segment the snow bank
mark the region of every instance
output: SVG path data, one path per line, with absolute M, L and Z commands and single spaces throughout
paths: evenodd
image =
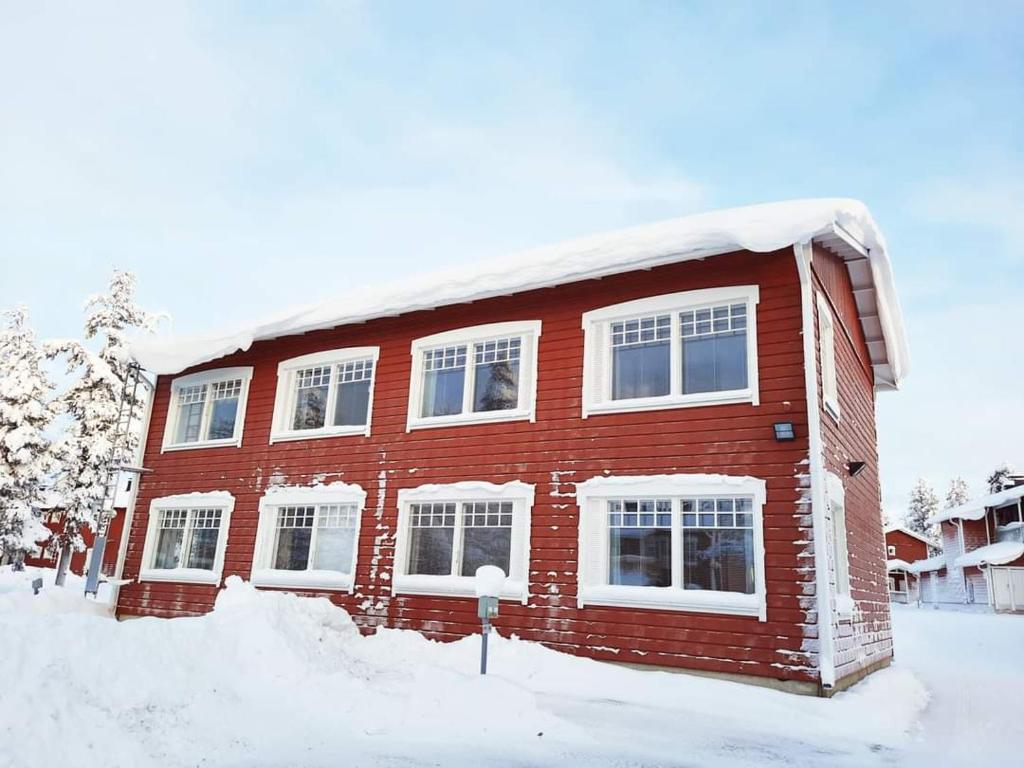
M 461 268 L 431 275 L 421 275 L 401 283 L 348 293 L 332 301 L 291 310 L 233 334 L 217 336 L 140 338 L 133 342 L 131 352 L 144 368 L 159 374 L 170 374 L 250 347 L 254 341 L 290 335 L 414 311 L 487 298 L 739 250 L 768 253 L 831 231 L 837 224 L 868 248 L 873 283 L 878 295 L 879 317 L 896 385 L 906 373 L 907 351 L 903 323 L 884 239 L 866 206 L 859 201 L 839 197 L 778 202 L 711 212 L 569 241 L 483 262 L 477 269 Z
M 411 631 L 385 630 L 364 638 L 346 613 L 324 599 L 258 591 L 232 576 L 207 617 L 167 621 L 151 618 L 118 623 L 67 604 L 45 616 L 25 610 L 25 602 L 0 599 L 0 623 L 4 628 L 0 661 L 0 765 L 151 766 L 406 765 L 503 766 L 679 764 L 749 765 L 770 757 L 791 765 L 866 765 L 903 746 L 927 696 L 909 670 L 887 669 L 830 701 L 679 674 L 637 671 L 558 653 L 534 643 L 493 637 L 489 676 L 477 675 L 479 636 L 441 645 Z

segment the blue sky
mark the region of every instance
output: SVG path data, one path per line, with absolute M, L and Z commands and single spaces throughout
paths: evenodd
M 0 305 L 28 304 L 41 336 L 79 335 L 82 297 L 99 289 L 114 266 L 136 271 L 144 304 L 171 312 L 176 333 L 222 330 L 277 310 L 416 271 L 493 258 L 513 249 L 711 208 L 794 197 L 849 196 L 866 200 L 888 237 L 911 342 L 912 371 L 904 391 L 878 398 L 884 506 L 899 513 L 916 475 L 942 486 L 961 472 L 976 491 L 985 472 L 1004 459 L 1024 466 L 1024 363 L 1019 351 L 1024 322 L 1024 11 L 1019 3 L 478 3 L 19 4 L 0 2 Z

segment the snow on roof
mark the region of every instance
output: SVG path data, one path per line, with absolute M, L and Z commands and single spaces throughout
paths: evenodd
M 941 554 L 936 556 L 922 560 L 917 560 L 909 565 L 908 571 L 918 574 L 926 572 L 937 571 L 946 567 L 946 563 L 945 556 Z
M 901 532 L 926 544 L 933 547 L 933 543 L 927 538 L 921 534 L 901 525 L 892 525 L 884 528 L 883 533 L 886 535 L 893 532 Z
M 974 520 L 979 520 L 984 517 L 987 509 L 1000 507 L 1024 499 L 1024 485 L 1011 488 L 971 501 L 959 506 L 943 510 L 929 519 L 929 524 L 935 524 L 949 521 L 953 519 Z
M 145 368 L 157 374 L 171 374 L 248 348 L 255 341 L 291 335 L 415 311 L 521 292 L 740 250 L 771 252 L 813 239 L 844 257 L 855 287 L 858 313 L 864 326 L 878 388 L 897 388 L 907 371 L 907 346 L 885 241 L 866 206 L 855 199 L 822 198 L 762 204 L 705 213 L 578 239 L 527 251 L 509 257 L 482 261 L 479 266 L 412 278 L 399 284 L 350 292 L 320 304 L 291 310 L 232 334 L 186 338 L 170 336 L 137 338 L 131 345 L 132 356 Z
M 902 559 L 892 559 L 887 561 L 887 571 L 893 571 L 898 570 L 907 571 L 911 571 L 911 565 Z
M 1024 543 L 1016 541 L 1003 541 L 975 549 L 956 558 L 954 564 L 959 567 L 994 565 L 1001 565 L 1017 559 L 1024 555 Z

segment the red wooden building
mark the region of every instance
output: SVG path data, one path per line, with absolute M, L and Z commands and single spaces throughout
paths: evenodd
M 508 573 L 498 630 L 592 658 L 723 674 L 808 692 L 829 693 L 890 661 L 891 637 L 876 451 L 875 392 L 897 388 L 905 368 L 905 341 L 884 241 L 863 204 L 846 200 L 810 200 L 721 211 L 574 241 L 484 265 L 454 281 L 423 278 L 390 290 L 352 293 L 233 336 L 189 342 L 148 341 L 133 350 L 142 365 L 158 375 L 137 502 L 129 511 L 129 538 L 121 566 L 118 616 L 187 616 L 209 611 L 224 577 L 236 573 L 262 587 L 323 595 L 347 609 L 366 632 L 380 626 L 410 628 L 443 640 L 478 631 L 472 577 L 479 564 L 498 564 Z
M 912 602 L 916 599 L 916 580 L 910 569 L 910 563 L 927 559 L 930 554 L 931 542 L 925 537 L 903 526 L 887 526 L 884 531 L 887 554 L 888 581 L 891 600 L 902 603 Z

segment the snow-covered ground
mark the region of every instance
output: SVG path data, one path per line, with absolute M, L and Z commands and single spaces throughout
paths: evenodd
M 212 614 L 198 619 L 113 621 L 106 606 L 82 599 L 78 584 L 55 590 L 48 572 L 43 595 L 32 596 L 27 576 L 0 571 L 0 766 L 59 764 L 82 766 L 564 766 L 922 765 L 971 765 L 999 759 L 1012 765 L 1022 739 L 1018 702 L 1024 686 L 1024 618 L 897 608 L 897 663 L 830 701 L 686 675 L 638 671 L 577 658 L 511 639 L 493 640 L 490 676 L 477 676 L 479 637 L 448 644 L 433 643 L 412 632 L 383 631 L 370 638 L 359 635 L 346 613 L 325 601 L 257 591 L 233 577 Z

